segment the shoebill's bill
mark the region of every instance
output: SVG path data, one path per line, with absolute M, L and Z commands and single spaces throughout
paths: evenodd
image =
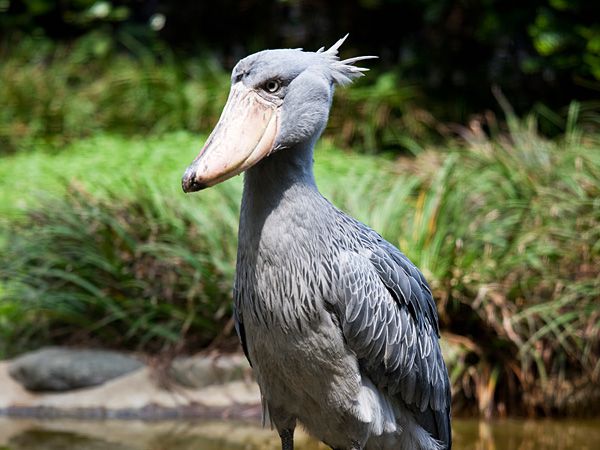
M 348 84 L 367 70 L 353 65 L 369 56 L 340 60 L 337 55 L 344 38 L 327 50 L 308 52 L 297 49 L 265 50 L 242 59 L 232 71 L 230 95 L 217 125 L 200 153 L 185 172 L 182 183 L 185 192 L 199 191 L 245 171 L 240 221 L 234 311 L 237 332 L 262 392 L 265 418 L 279 431 L 283 450 L 292 450 L 294 430 L 298 422 L 312 435 L 334 449 L 451 449 L 449 377 L 440 351 L 437 310 L 429 286 L 420 271 L 400 251 L 367 226 L 340 211 L 320 194 L 313 175 L 313 148 L 327 122 L 335 87 Z

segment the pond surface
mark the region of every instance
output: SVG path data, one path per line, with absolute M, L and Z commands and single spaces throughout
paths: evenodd
M 159 422 L 117 421 L 13 420 L 0 418 L 0 450 L 212 450 L 240 450 L 279 449 L 279 442 L 273 431 L 262 429 L 258 424 L 239 422 Z M 600 449 L 600 420 L 566 421 L 530 421 L 506 420 L 487 423 L 474 420 L 456 419 L 454 423 L 454 450 L 595 450 Z M 316 443 L 301 433 L 297 433 L 297 450 L 319 450 L 327 448 Z

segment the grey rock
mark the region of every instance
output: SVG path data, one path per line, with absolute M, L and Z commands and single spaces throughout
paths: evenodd
M 222 355 L 220 356 L 203 356 L 181 357 L 175 359 L 172 363 L 169 372 L 170 376 L 177 382 L 182 385 L 191 388 L 202 388 L 210 385 L 221 384 L 250 377 L 250 367 L 245 357 L 241 355 Z
M 86 387 L 95 386 L 143 367 L 143 363 L 136 359 L 114 351 L 98 350 L 82 350 L 57 347 L 46 347 L 39 350 L 25 354 L 13 360 L 9 367 L 9 374 L 27 389 L 33 391 L 66 391 Z

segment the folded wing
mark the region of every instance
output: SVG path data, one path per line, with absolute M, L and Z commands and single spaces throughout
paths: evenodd
M 377 244 L 367 250 L 341 252 L 339 262 L 339 296 L 334 308 L 348 346 L 357 356 L 363 372 L 381 389 L 414 411 L 417 421 L 437 439 L 450 445 L 450 391 L 447 370 L 440 351 L 437 314 L 431 292 L 423 276 L 403 254 L 390 244 L 379 237 Z

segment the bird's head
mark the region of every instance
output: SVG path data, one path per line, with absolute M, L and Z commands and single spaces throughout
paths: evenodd
M 316 52 L 306 52 L 299 49 L 268 50 L 253 54 L 239 61 L 232 71 L 230 93 L 220 118 L 201 151 L 186 171 L 181 181 L 184 192 L 197 191 L 217 184 L 248 169 L 272 153 L 318 138 L 326 124 L 335 86 L 348 84 L 368 69 L 352 65 L 358 61 L 375 57 L 363 56 L 340 61 L 337 54 L 347 35 L 327 50 L 321 49 Z

